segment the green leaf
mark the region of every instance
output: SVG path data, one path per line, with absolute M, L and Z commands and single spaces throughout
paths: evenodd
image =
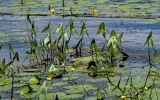
M 14 55 L 13 59 L 17 59 L 15 60 L 19 61 L 19 55 L 17 51 Z
M 67 33 L 67 32 L 64 28 L 63 32 L 63 36 L 67 41 L 69 39 Z
M 41 94 L 43 90 L 46 89 L 46 81 L 44 81 L 42 85 L 39 89 L 36 94 L 37 95 L 39 96 L 40 94 L 40 92 Z
M 48 94 L 47 94 L 43 95 L 45 94 L 40 94 L 39 96 L 39 100 L 56 100 L 55 97 L 56 99 L 56 94 L 54 93 L 50 93 Z
M 155 50 L 154 55 L 154 61 L 158 62 L 159 60 L 158 54 L 157 50 Z
M 86 26 L 85 22 L 83 22 L 81 29 L 80 35 L 83 36 L 84 34 L 85 32 L 87 36 L 89 36 Z
M 150 45 L 151 43 L 152 47 L 154 47 L 154 43 L 152 37 L 152 31 L 151 31 L 148 36 L 146 40 L 145 45 L 148 44 L 146 45 Z
M 91 85 L 79 85 L 75 86 L 67 86 L 63 88 L 68 89 L 64 92 L 69 93 L 78 93 L 91 90 L 95 90 L 96 89 L 95 86 Z M 85 90 L 84 91 L 84 89 L 85 89 Z
M 102 33 L 103 37 L 106 38 L 106 27 L 104 22 L 102 22 L 99 26 L 97 33 L 98 34 Z
M 70 28 L 71 34 L 75 33 L 78 34 L 78 32 L 76 30 L 75 26 L 72 19 L 71 21 L 70 19 Z
M 34 85 L 40 84 L 40 80 L 38 76 L 36 76 L 32 77 L 29 81 L 29 84 Z
M 58 72 L 58 69 L 54 66 L 56 65 L 52 64 L 51 65 L 48 71 L 50 71 L 48 72 L 54 74 Z
M 44 45 L 49 45 L 50 42 L 51 44 L 51 37 L 50 33 L 48 33 L 44 41 Z
M 113 37 L 117 37 L 117 34 L 115 30 L 114 29 L 111 31 L 110 38 Z
M 103 100 L 105 96 L 105 91 L 99 88 L 97 88 L 97 100 Z
M 9 85 L 1 86 L 0 87 L 0 93 L 5 92 L 11 90 L 12 86 L 11 84 L 7 84 Z
M 9 45 L 9 49 L 10 53 L 12 53 L 14 56 L 14 51 L 10 43 Z
M 5 63 L 5 59 L 4 58 L 1 64 L 1 67 L 0 68 L 3 74 L 5 73 L 5 67 L 6 67 Z
M 67 84 L 66 82 L 59 82 L 57 83 L 58 82 L 52 84 L 53 87 L 58 87 L 63 86 Z
M 123 36 L 123 33 L 122 32 L 118 38 L 120 42 L 121 41 Z
M 32 89 L 28 83 L 27 85 L 23 86 L 23 90 L 22 88 L 21 93 L 26 94 L 27 93 L 31 93 L 32 91 Z
M 10 78 L 4 78 L 0 79 L 0 86 L 2 86 L 7 85 L 12 83 L 12 79 Z
M 31 24 L 32 23 L 30 18 L 28 13 L 27 16 L 27 21 Z
M 95 39 L 94 38 L 91 42 L 90 47 L 90 49 L 92 49 L 96 47 Z
M 36 36 L 36 32 L 34 22 L 32 24 L 32 31 L 31 29 L 32 35 L 33 33 L 35 37 Z
M 56 31 L 56 33 L 61 32 L 62 32 L 63 26 L 62 22 L 58 27 Z
M 46 32 L 46 30 L 47 32 L 50 27 L 50 21 L 47 26 L 42 30 L 42 33 Z
M 72 94 L 74 93 L 70 94 L 67 94 L 63 92 L 59 92 L 55 94 L 59 95 L 58 96 L 59 100 L 69 100 L 76 99 L 82 97 L 84 96 L 81 94 Z

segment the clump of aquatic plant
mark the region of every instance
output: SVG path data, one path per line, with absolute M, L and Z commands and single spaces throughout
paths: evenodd
M 72 47 L 76 50 L 76 56 L 79 57 L 77 56 L 82 56 L 82 49 L 85 42 L 83 42 L 83 41 L 85 34 L 88 36 L 89 36 L 85 22 L 83 20 L 81 29 L 80 34 L 80 38 L 76 45 L 77 46 Z
M 146 72 L 146 77 L 143 79 L 140 80 L 145 80 L 141 83 L 138 83 L 140 86 L 136 86 L 137 82 L 136 79 L 136 77 L 135 79 L 133 75 L 132 77 L 132 73 L 131 71 L 129 75 L 126 79 L 125 82 L 121 80 L 123 80 L 124 79 L 120 77 L 118 82 L 117 80 L 117 84 L 114 84 L 116 83 L 111 80 L 113 79 L 108 76 L 107 77 L 109 84 L 110 82 L 109 91 L 111 92 L 111 96 L 112 95 L 114 91 L 118 91 L 119 92 L 115 95 L 118 97 L 122 99 L 139 99 L 141 100 L 147 98 L 152 99 L 152 97 L 153 95 L 155 100 L 155 96 L 157 100 L 158 100 L 158 95 L 157 97 L 158 90 L 157 92 L 158 87 L 155 85 L 157 85 L 156 80 L 156 75 L 151 76 L 152 71 L 152 69 L 153 71 L 155 66 L 153 62 L 157 62 L 159 58 L 158 59 L 158 54 L 156 50 L 155 50 L 152 58 L 151 55 L 152 57 L 151 50 L 151 49 L 155 49 L 155 48 L 152 36 L 152 32 L 151 31 L 147 38 L 145 44 L 146 46 L 147 44 L 148 50 L 148 56 L 147 60 L 148 62 L 148 66 L 149 68 L 147 74 Z M 154 58 L 154 60 L 151 59 Z M 154 91 L 154 95 L 153 93 Z
M 10 58 L 11 59 L 6 65 L 6 61 L 4 58 L 3 61 L 1 63 L 0 70 L 0 74 L 11 74 L 10 69 L 9 67 L 13 65 L 11 64 L 13 64 L 15 60 L 19 61 L 19 57 L 18 52 L 15 52 L 12 47 L 10 43 L 9 47 L 10 55 L 11 53 Z M 6 71 L 7 70 L 10 72 L 6 73 Z M 13 56 L 14 57 L 11 56 L 12 54 Z

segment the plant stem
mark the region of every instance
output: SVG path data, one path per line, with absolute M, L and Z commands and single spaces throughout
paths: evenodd
M 11 100 L 13 100 L 13 96 L 14 88 L 14 76 L 13 67 L 12 70 L 12 83 L 11 96 Z

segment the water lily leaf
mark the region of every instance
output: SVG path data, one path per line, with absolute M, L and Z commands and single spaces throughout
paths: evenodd
M 52 86 L 55 87 L 63 86 L 67 84 L 66 82 L 59 82 L 57 83 L 53 83 Z
M 79 98 L 84 96 L 81 94 L 66 94 L 63 92 L 59 92 L 55 94 L 59 95 L 58 96 L 59 100 L 67 100 Z
M 54 93 L 48 93 L 50 94 L 47 94 L 43 95 L 45 94 L 40 94 L 39 96 L 39 100 L 55 100 L 56 96 L 56 94 Z
M 34 85 L 40 84 L 40 80 L 38 76 L 36 76 L 32 77 L 29 81 L 29 84 Z
M 5 37 L 9 35 L 10 34 L 4 33 L 0 33 L 0 37 Z
M 0 87 L 0 92 L 5 92 L 11 90 L 12 86 L 10 83 L 9 85 L 1 86 Z
M 98 88 L 97 91 L 97 99 L 99 100 L 104 99 L 105 95 L 105 91 L 101 89 Z
M 24 86 L 26 84 L 14 84 L 14 88 L 19 88 Z
M 36 93 L 28 93 L 21 95 L 26 99 L 30 99 L 35 98 Z
M 72 59 L 72 61 L 77 62 L 89 62 L 92 58 L 92 56 L 89 56 L 85 57 L 80 57 Z
M 89 96 L 85 97 L 85 100 L 97 100 L 97 97 L 95 96 Z
M 42 70 L 42 68 L 38 68 L 34 69 L 32 68 L 30 69 L 24 69 L 23 72 L 32 72 L 30 73 L 34 72 L 38 72 Z
M 40 85 L 30 85 L 30 87 L 31 87 L 33 91 L 38 91 L 40 89 Z
M 31 73 L 23 73 L 15 74 L 15 76 L 31 76 L 40 75 L 40 72 L 33 72 Z
M 25 84 L 21 91 L 22 94 L 31 93 L 32 91 L 32 89 L 28 83 L 26 86 Z
M 61 79 L 65 81 L 71 80 L 74 80 L 78 78 L 74 76 L 66 76 Z
M 37 90 L 36 97 L 38 94 L 38 96 L 43 92 L 41 91 L 46 90 L 46 81 L 44 81 L 42 85 L 42 87 L 41 85 L 38 91 Z
M 76 86 L 67 86 L 63 87 L 68 90 L 64 91 L 67 93 L 78 93 L 91 90 L 96 89 L 96 87 L 92 85 L 78 85 Z M 84 89 L 85 89 L 85 90 L 84 91 Z
M 1 78 L 0 81 L 0 86 L 3 85 L 7 85 L 12 83 L 12 79 L 10 78 Z

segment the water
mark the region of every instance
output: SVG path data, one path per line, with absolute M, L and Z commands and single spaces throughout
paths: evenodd
M 85 37 L 87 47 L 90 43 L 91 39 L 95 38 L 98 45 L 102 45 L 104 42 L 103 36 L 99 35 L 97 37 L 96 33 L 98 26 L 101 22 L 105 22 L 106 25 L 108 30 L 107 37 L 109 37 L 109 34 L 112 29 L 115 29 L 118 33 L 119 34 L 123 32 L 124 32 L 123 43 L 123 45 L 128 53 L 134 57 L 130 57 L 130 62 L 136 56 L 141 55 L 146 53 L 146 48 L 144 45 L 146 38 L 150 31 L 153 31 L 153 35 L 157 50 L 159 50 L 160 46 L 158 45 L 160 36 L 159 34 L 160 32 L 160 25 L 158 24 L 150 24 L 159 20 L 149 19 L 121 19 L 111 18 L 113 19 L 105 18 L 82 17 L 78 18 L 72 17 L 65 17 L 65 18 L 58 16 L 31 16 L 31 18 L 35 23 L 37 35 L 37 39 L 40 40 L 41 38 L 45 38 L 46 34 L 41 32 L 46 25 L 47 25 L 49 21 L 51 21 L 51 25 L 56 26 L 57 26 L 61 23 L 63 23 L 67 24 L 69 19 L 74 19 L 74 22 L 76 27 L 78 31 L 80 31 L 81 23 L 82 20 L 86 21 L 86 23 L 90 37 Z M 8 62 L 9 60 L 9 54 L 8 45 L 10 41 L 15 51 L 19 52 L 20 56 L 20 59 L 24 57 L 27 50 L 29 50 L 29 43 L 20 42 L 20 41 L 21 40 L 17 38 L 25 39 L 28 37 L 27 32 L 26 20 L 26 16 L 18 16 L 17 13 L 24 14 L 28 13 L 28 12 L 41 14 L 42 13 L 49 13 L 48 8 L 49 5 L 55 8 L 56 9 L 56 13 L 61 13 L 62 7 L 62 2 L 58 0 L 44 0 L 46 1 L 40 0 L 23 0 L 23 4 L 20 0 L 1 0 L 0 5 L 0 12 L 3 13 L 13 13 L 16 15 L 10 16 L 8 15 L 0 16 L 0 34 L 7 34 L 6 36 L 0 37 L 0 40 L 4 42 L 5 41 L 1 50 L 0 51 L 0 57 L 1 61 L 4 57 Z M 85 11 L 85 13 L 91 13 L 90 9 L 89 11 L 90 6 L 95 6 L 99 13 L 108 14 L 116 15 L 117 14 L 121 14 L 119 11 L 115 12 L 112 10 L 110 11 L 109 9 L 116 6 L 121 5 L 120 7 L 124 7 L 125 6 L 122 6 L 127 4 L 132 5 L 132 1 L 122 0 L 117 0 L 113 2 L 111 1 L 106 0 L 98 1 L 92 0 L 88 1 L 82 0 L 74 0 L 74 2 L 72 0 L 65 2 L 66 7 L 64 8 L 66 13 L 70 9 L 68 8 L 72 7 L 74 12 L 80 13 Z M 79 38 L 80 37 L 76 36 L 70 41 L 72 41 L 71 45 L 73 46 Z M 155 5 L 155 3 L 158 7 L 158 1 L 152 1 L 149 5 Z M 159 12 L 154 11 L 152 15 L 159 15 Z M 135 6 L 140 5 L 137 1 L 137 5 L 133 4 Z M 140 62 L 143 58 L 140 60 L 135 60 Z M 108 9 L 104 11 L 103 10 L 104 8 Z M 130 10 L 134 10 L 132 9 L 130 8 Z M 56 36 L 52 38 L 54 39 Z M 157 6 L 156 9 L 158 10 Z M 107 2 L 107 7 L 106 5 Z M 105 8 L 108 7 L 110 8 Z
M 146 38 L 151 30 L 153 33 L 153 39 L 154 39 L 157 50 L 159 50 L 160 46 L 158 45 L 160 36 L 159 34 L 160 32 L 160 25 L 156 24 L 148 24 L 155 21 L 156 20 L 151 19 L 117 19 L 101 18 L 81 17 L 77 19 L 78 18 L 72 17 L 65 17 L 65 18 L 58 16 L 44 16 L 46 17 L 40 16 L 41 17 L 35 16 L 37 17 L 33 16 L 31 18 L 35 23 L 37 34 L 37 40 L 40 40 L 41 38 L 45 38 L 46 34 L 47 33 L 41 33 L 41 32 L 46 25 L 47 25 L 49 21 L 51 21 L 51 25 L 56 26 L 57 26 L 61 23 L 67 24 L 70 18 L 71 19 L 72 18 L 78 31 L 80 31 L 81 26 L 81 22 L 82 20 L 86 21 L 87 28 L 90 35 L 90 37 L 85 37 L 86 42 L 86 46 L 89 46 L 91 39 L 95 38 L 97 42 L 98 46 L 105 42 L 104 41 L 103 37 L 100 35 L 97 36 L 96 33 L 98 26 L 103 21 L 106 25 L 108 30 L 107 37 L 109 37 L 109 34 L 112 29 L 116 30 L 118 34 L 124 32 L 123 43 L 124 47 L 126 50 L 131 56 L 129 61 L 133 61 L 131 60 L 136 56 L 145 55 L 146 51 L 146 47 L 144 45 Z M 1 26 L 0 29 L 0 33 L 4 33 L 9 35 L 0 38 L 1 40 L 10 41 L 11 39 L 11 43 L 15 51 L 19 52 L 20 56 L 22 59 L 25 55 L 27 50 L 29 50 L 29 43 L 26 43 L 15 40 L 15 38 L 20 37 L 27 38 L 27 34 L 26 17 L 24 16 L 1 16 L 0 18 L 0 22 Z M 10 42 L 5 42 L 3 45 L 2 49 L 0 51 L 0 56 L 1 60 L 4 58 L 8 60 L 9 60 L 9 56 L 8 43 Z M 71 45 L 73 46 L 79 38 L 80 37 L 76 36 L 71 40 Z M 135 61 L 139 61 L 143 62 L 144 57 L 140 59 L 142 60 L 136 60 L 135 58 Z

